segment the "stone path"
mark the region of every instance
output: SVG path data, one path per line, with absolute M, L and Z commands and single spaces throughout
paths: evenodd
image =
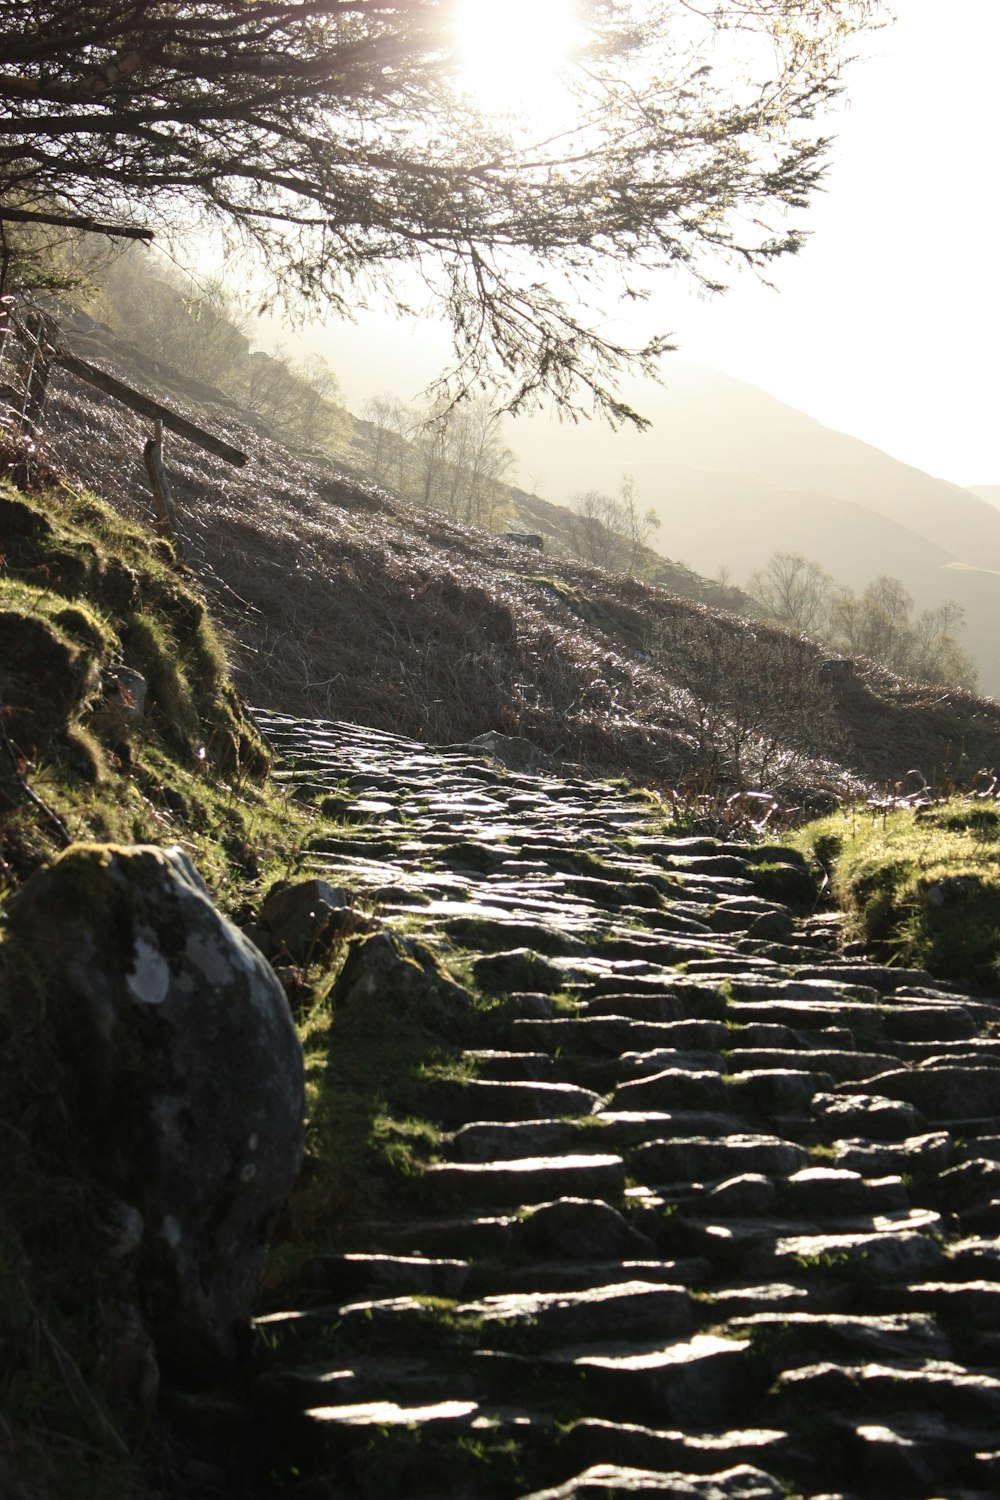
M 324 1264 L 327 1301 L 261 1319 L 271 1356 L 257 1382 L 256 1402 L 274 1470 L 290 1493 L 334 1497 L 555 1496 L 828 1497 L 996 1497 L 1000 1492 L 1000 1018 L 999 1002 L 962 995 L 922 974 L 835 955 L 836 918 L 792 916 L 811 888 L 803 863 L 784 849 L 662 836 L 642 803 L 601 782 L 510 773 L 462 748 L 439 750 L 358 727 L 258 715 L 292 782 L 350 798 L 353 831 L 313 853 L 317 872 L 379 895 L 387 924 L 399 917 L 472 953 L 476 985 L 504 999 L 505 1031 L 469 1056 L 468 1078 L 441 1080 L 429 1104 L 446 1146 L 422 1181 L 423 1217 L 371 1226 L 368 1245 Z

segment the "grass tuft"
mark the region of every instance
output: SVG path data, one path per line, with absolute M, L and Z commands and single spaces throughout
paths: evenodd
M 891 962 L 925 967 L 942 977 L 969 983 L 994 984 L 1000 975 L 1000 816 L 994 802 L 955 796 L 936 804 L 890 810 L 850 809 L 806 825 L 793 840 L 821 866 L 830 883 L 832 895 L 849 915 L 848 936 L 875 946 Z

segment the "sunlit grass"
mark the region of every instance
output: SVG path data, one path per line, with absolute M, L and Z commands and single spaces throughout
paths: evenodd
M 924 966 L 937 975 L 966 982 L 995 983 L 1000 976 L 1000 811 L 993 801 L 956 797 L 932 807 L 873 813 L 870 809 L 848 809 L 807 825 L 794 837 L 797 845 L 816 859 L 828 875 L 832 893 L 848 914 L 851 937 L 875 944 L 893 961 Z

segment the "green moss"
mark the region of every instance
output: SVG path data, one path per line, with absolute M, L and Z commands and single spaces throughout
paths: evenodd
M 113 650 L 117 639 L 107 623 L 98 613 L 81 602 L 77 601 L 54 609 L 52 613 L 53 620 L 64 632 L 103 657 L 109 655 Z
M 585 623 L 599 630 L 618 644 L 634 650 L 647 649 L 650 625 L 649 620 L 637 611 L 609 598 L 599 599 L 586 594 L 580 589 L 559 578 L 536 576 L 528 576 L 525 581 L 534 583 L 553 595 L 575 615 Z
M 296 1294 L 299 1270 L 313 1254 L 354 1249 L 358 1224 L 421 1214 L 421 1179 L 425 1167 L 436 1158 L 440 1137 L 437 1127 L 425 1117 L 428 1081 L 458 1067 L 463 1043 L 439 1028 L 443 1018 L 417 1010 L 403 1011 L 388 1024 L 373 1025 L 365 1010 L 339 1007 L 336 989 L 305 1021 L 302 1030 L 307 1066 L 307 1162 L 290 1198 L 266 1271 L 263 1297 L 268 1305 L 283 1305 Z
M 810 911 L 815 904 L 819 891 L 818 882 L 813 872 L 799 865 L 770 860 L 758 862 L 749 862 L 745 874 L 753 884 L 756 894 L 766 899 L 784 904 L 799 912 Z
M 832 893 L 850 918 L 849 935 L 870 943 L 891 960 L 926 967 L 937 975 L 970 983 L 994 983 L 1000 971 L 1000 862 L 997 849 L 1000 819 L 994 807 L 970 798 L 954 798 L 929 809 L 903 808 L 883 814 L 854 809 L 809 824 L 794 837 L 799 848 L 812 855 L 830 875 Z
M 44 952 L 19 951 L 4 920 L 10 894 L 66 842 L 182 844 L 223 907 L 251 906 L 274 879 L 294 872 L 307 837 L 325 830 L 314 812 L 296 806 L 263 778 L 267 754 L 228 680 L 219 641 L 193 581 L 176 569 L 171 552 L 88 496 L 65 490 L 24 497 L 0 480 L 0 532 L 4 537 L 5 568 L 0 573 L 0 703 L 13 757 L 0 745 L 0 1150 L 0 1493 L 12 1500 L 45 1500 L 72 1494 L 100 1495 L 103 1500 L 151 1500 L 157 1492 L 145 1452 L 151 1408 L 122 1387 L 113 1338 L 115 1310 L 131 1300 L 128 1267 L 111 1262 L 100 1226 L 106 1206 L 89 1178 L 88 1141 L 60 1133 L 74 1086 L 57 1069 L 49 1029 L 62 975 L 46 973 Z M 125 665 L 147 678 L 147 715 L 138 722 L 104 691 Z M 90 1090 L 101 1087 L 92 1067 L 81 1062 L 77 1080 Z M 67 909 L 80 896 L 69 879 L 59 899 Z M 79 880 L 104 853 L 76 864 Z M 108 944 L 115 942 L 113 913 L 104 926 Z M 45 920 L 60 921 L 59 903 Z

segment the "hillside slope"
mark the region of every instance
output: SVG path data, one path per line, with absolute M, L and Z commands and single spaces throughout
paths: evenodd
M 644 505 L 653 504 L 663 522 L 655 545 L 709 576 L 724 566 L 738 583 L 777 550 L 793 550 L 815 559 L 838 579 L 857 589 L 881 573 L 900 577 L 920 608 L 935 607 L 951 597 L 965 608 L 967 618 L 962 643 L 979 671 L 981 689 L 1000 697 L 1000 669 L 994 647 L 1000 628 L 1000 597 L 991 580 L 1000 561 L 1000 509 L 983 494 L 932 477 L 847 434 L 836 432 L 753 386 L 707 368 L 676 359 L 665 368 L 666 386 L 642 405 L 654 425 L 643 435 L 620 433 L 610 443 L 606 434 L 520 423 L 516 440 L 526 466 L 559 476 L 551 489 L 561 495 L 594 487 L 615 491 L 623 471 L 633 473 Z M 985 580 L 966 570 L 958 577 L 951 564 L 986 572 Z
M 611 576 L 415 509 L 323 460 L 294 455 L 239 421 L 232 405 L 201 389 L 191 392 L 189 414 L 247 450 L 250 462 L 240 471 L 174 438 L 167 449 L 188 557 L 229 630 L 237 678 L 249 701 L 290 711 L 356 721 L 442 744 L 493 731 L 526 737 L 555 759 L 609 772 L 627 772 L 650 786 L 720 794 L 741 786 L 763 787 L 795 805 L 814 805 L 902 779 L 915 766 L 926 776 L 971 774 L 984 765 L 1000 765 L 1000 707 L 962 692 L 905 684 L 866 664 L 831 677 L 823 668 L 824 648 L 651 584 Z M 60 376 L 52 392 L 49 431 L 54 458 L 136 515 L 148 504 L 142 453 L 145 425 L 107 397 Z

